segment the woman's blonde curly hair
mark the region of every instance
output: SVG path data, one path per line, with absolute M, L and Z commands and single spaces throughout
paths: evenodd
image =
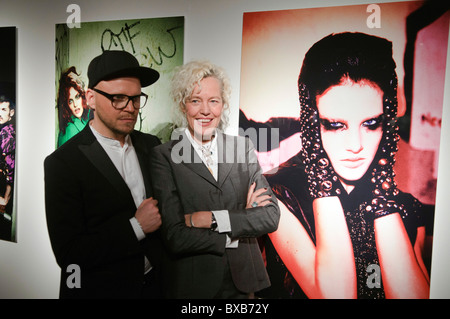
M 172 86 L 171 92 L 175 105 L 173 112 L 173 119 L 175 127 L 187 127 L 187 120 L 184 112 L 186 100 L 191 96 L 196 85 L 200 85 L 201 80 L 208 77 L 214 77 L 221 83 L 223 107 L 220 124 L 218 128 L 222 130 L 228 125 L 228 112 L 231 93 L 231 87 L 229 79 L 224 70 L 224 69 L 207 61 L 192 61 L 176 68 L 175 73 L 172 79 L 171 88 Z

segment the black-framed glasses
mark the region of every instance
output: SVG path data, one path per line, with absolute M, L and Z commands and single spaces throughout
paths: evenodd
M 92 90 L 104 96 L 110 100 L 112 105 L 115 109 L 120 110 L 124 109 L 128 104 L 131 101 L 134 108 L 135 109 L 137 110 L 144 107 L 147 103 L 148 95 L 144 93 L 142 93 L 138 95 L 133 96 L 129 96 L 124 94 L 109 94 L 105 92 L 95 88 L 92 89 Z

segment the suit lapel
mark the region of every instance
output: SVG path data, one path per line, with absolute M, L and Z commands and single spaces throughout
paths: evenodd
M 216 136 L 217 140 L 218 154 L 218 183 L 220 188 L 227 178 L 234 164 L 234 150 L 235 152 L 233 138 L 219 132 Z M 231 154 L 232 158 L 229 158 Z
M 84 143 L 80 144 L 79 148 L 81 151 L 97 169 L 114 187 L 117 191 L 120 196 L 124 196 L 132 199 L 131 193 L 127 185 L 109 157 L 95 137 L 90 129 L 89 125 L 86 125 L 85 129 L 78 134 L 84 134 Z
M 185 166 L 212 184 L 217 187 L 217 182 L 212 175 L 206 166 L 198 155 L 191 143 L 187 137 L 184 130 L 176 133 L 172 137 L 172 143 L 169 149 L 172 159 L 175 163 L 179 163 Z
M 146 193 L 146 198 L 153 196 L 153 192 L 151 182 L 151 178 L 149 170 L 149 154 L 147 146 L 142 139 L 138 138 L 137 135 L 132 133 L 131 136 L 133 145 L 135 149 L 138 159 L 142 174 L 144 182 Z
M 216 136 L 217 140 L 218 156 L 218 181 L 216 181 L 206 166 L 198 155 L 191 143 L 185 134 L 187 133 L 183 130 L 178 136 L 172 137 L 173 141 L 169 150 L 175 163 L 181 163 L 216 187 L 221 187 L 228 177 L 234 165 L 236 156 L 235 151 L 236 150 L 234 138 L 226 135 L 219 131 Z

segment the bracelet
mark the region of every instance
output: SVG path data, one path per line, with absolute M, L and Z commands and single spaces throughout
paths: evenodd
M 192 217 L 193 215 L 192 213 L 190 216 L 190 222 L 192 227 L 196 227 L 195 226 L 193 223 Z
M 367 205 L 366 207 L 366 211 L 372 213 L 375 219 L 388 215 L 395 213 L 400 213 L 401 217 L 403 215 L 404 211 L 405 210 L 403 205 L 399 205 L 393 200 L 387 200 L 383 197 L 379 197 L 372 200 L 371 204 Z

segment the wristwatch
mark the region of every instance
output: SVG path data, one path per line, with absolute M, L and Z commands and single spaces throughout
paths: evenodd
M 210 228 L 211 230 L 215 230 L 217 227 L 218 226 L 217 223 L 216 219 L 213 213 L 212 214 L 212 220 Z

